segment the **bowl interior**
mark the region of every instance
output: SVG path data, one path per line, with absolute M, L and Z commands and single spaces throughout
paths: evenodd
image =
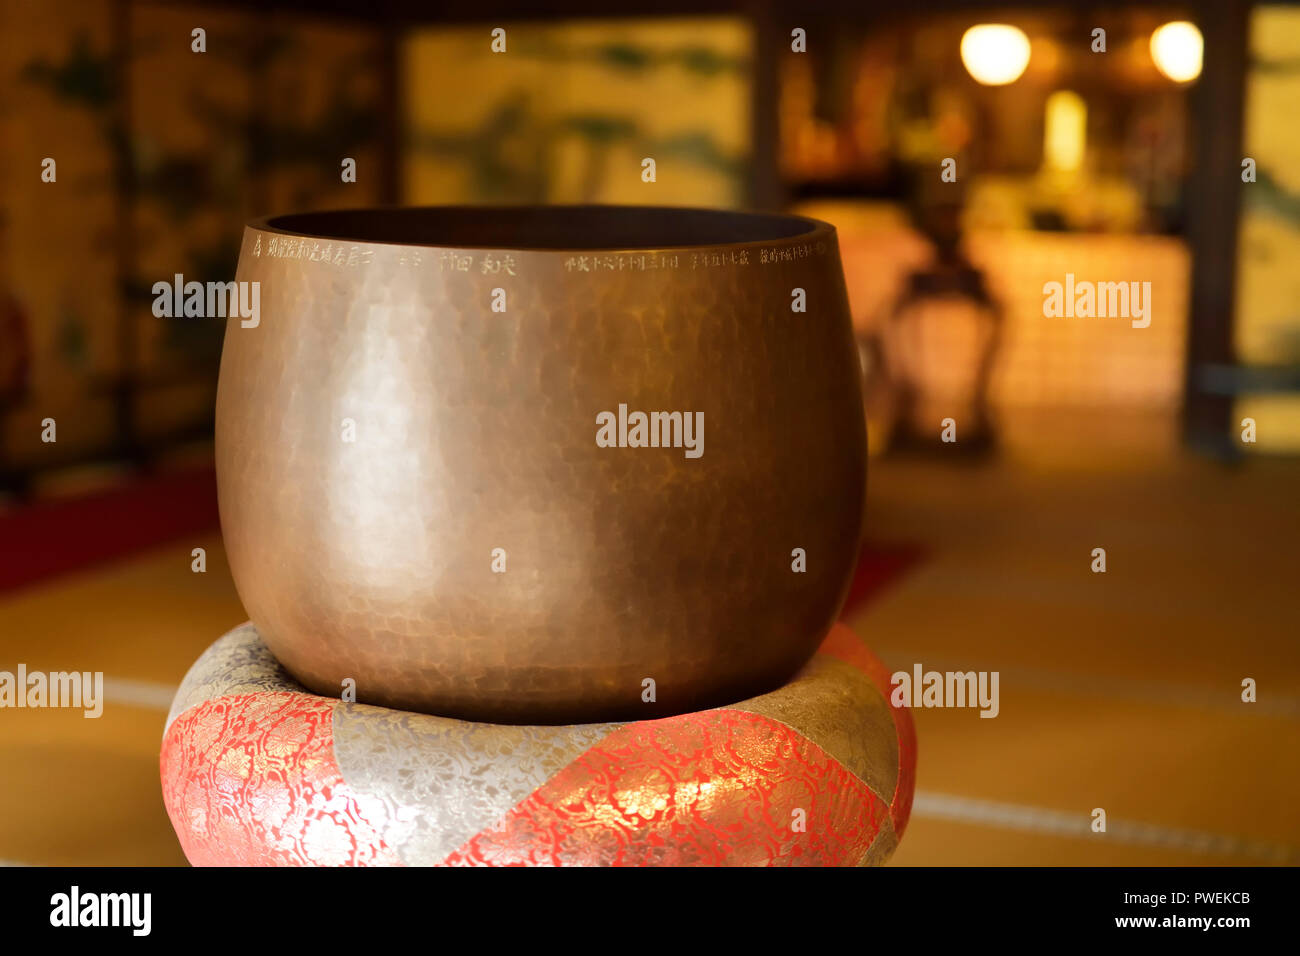
M 323 239 L 461 248 L 532 250 L 567 250 L 655 249 L 765 242 L 813 234 L 824 224 L 801 217 L 688 208 L 592 205 L 588 206 L 458 206 L 346 210 L 274 216 L 255 225 L 276 231 Z

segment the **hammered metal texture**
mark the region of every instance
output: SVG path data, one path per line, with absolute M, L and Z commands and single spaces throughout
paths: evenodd
M 228 320 L 217 401 L 216 446 L 221 519 L 232 572 L 243 603 L 272 651 L 293 676 L 317 693 L 336 697 L 349 677 L 361 702 L 493 722 L 570 723 L 663 716 L 732 702 L 778 687 L 810 657 L 842 603 L 861 538 L 865 443 L 858 368 L 834 229 L 811 220 L 666 210 L 555 207 L 541 210 L 415 210 L 298 216 L 253 225 L 244 235 L 237 279 L 261 284 L 258 325 Z M 703 455 L 689 459 L 681 447 L 598 447 L 597 414 L 627 410 L 703 412 Z M 494 234 L 539 239 L 545 249 L 513 248 Z M 791 311 L 795 288 L 805 290 L 807 312 Z M 806 572 L 791 570 L 796 547 L 806 552 Z M 642 699 L 647 677 L 655 681 L 655 702 Z M 504 550 L 505 573 L 492 569 L 497 548 Z M 417 246 L 375 241 L 388 233 Z

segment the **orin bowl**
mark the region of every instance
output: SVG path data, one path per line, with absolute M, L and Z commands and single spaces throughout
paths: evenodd
M 313 691 L 393 707 L 490 722 L 562 723 L 650 718 L 734 702 L 778 687 L 812 655 L 843 602 L 862 535 L 865 445 L 859 370 L 834 228 L 810 219 L 692 209 L 591 207 L 443 207 L 314 213 L 261 219 L 244 232 L 237 281 L 257 284 L 257 315 L 228 319 L 217 398 L 216 453 L 221 520 L 231 571 L 246 610 L 287 672 Z

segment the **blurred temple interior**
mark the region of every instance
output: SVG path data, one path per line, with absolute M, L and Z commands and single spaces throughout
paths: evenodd
M 224 563 L 213 488 L 212 416 L 224 323 L 153 315 L 153 283 L 176 275 L 231 280 L 244 222 L 264 214 L 380 204 L 613 203 L 789 210 L 836 225 L 863 370 L 870 453 L 866 547 L 844 616 L 889 664 L 1000 670 L 1004 697 L 997 721 L 966 711 L 917 711 L 920 751 L 915 812 L 894 864 L 1232 864 L 1300 862 L 1298 541 L 1300 529 L 1300 4 L 1216 0 L 1129 4 L 932 2 L 921 5 L 858 3 L 503 3 L 489 15 L 471 6 L 385 0 L 153 2 L 149 0 L 2 0 L 0 25 L 0 665 L 104 670 L 113 707 L 100 718 L 8 712 L 1 719 L 0 860 L 39 864 L 184 864 L 158 795 L 158 739 L 172 692 L 200 650 L 246 618 Z M 1048 314 L 1047 284 L 1098 283 L 1097 315 Z M 1122 283 L 1121 312 L 1102 315 L 1103 284 Z M 1107 840 L 1088 828 L 1094 806 L 1113 820 Z M 1259 704 L 1236 702 L 1245 677 L 1259 679 Z M 491 51 L 492 28 L 508 29 L 508 55 Z M 1108 550 L 1106 574 L 1089 571 L 1095 547 Z M 644 156 L 658 162 L 655 184 L 639 177 Z M 40 179 L 46 157 L 57 157 L 57 181 Z M 355 183 L 340 180 L 343 159 L 355 159 Z

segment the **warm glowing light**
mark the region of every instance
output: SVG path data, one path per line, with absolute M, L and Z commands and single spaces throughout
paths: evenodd
M 973 78 L 984 85 L 1004 85 L 1013 82 L 1024 73 L 1030 58 L 1030 42 L 1025 33 L 1014 26 L 1003 24 L 981 24 L 969 28 L 962 37 L 960 51 L 963 63 Z
M 1152 33 L 1150 44 L 1151 55 L 1156 66 L 1163 75 L 1176 82 L 1187 82 L 1199 76 L 1202 68 L 1203 42 L 1202 34 L 1193 23 L 1185 21 L 1174 21 L 1161 26 Z
M 1067 172 L 1075 172 L 1081 168 L 1085 151 L 1087 110 L 1084 100 L 1074 92 L 1063 90 L 1051 93 L 1046 103 L 1044 143 L 1044 164 L 1049 169 Z

